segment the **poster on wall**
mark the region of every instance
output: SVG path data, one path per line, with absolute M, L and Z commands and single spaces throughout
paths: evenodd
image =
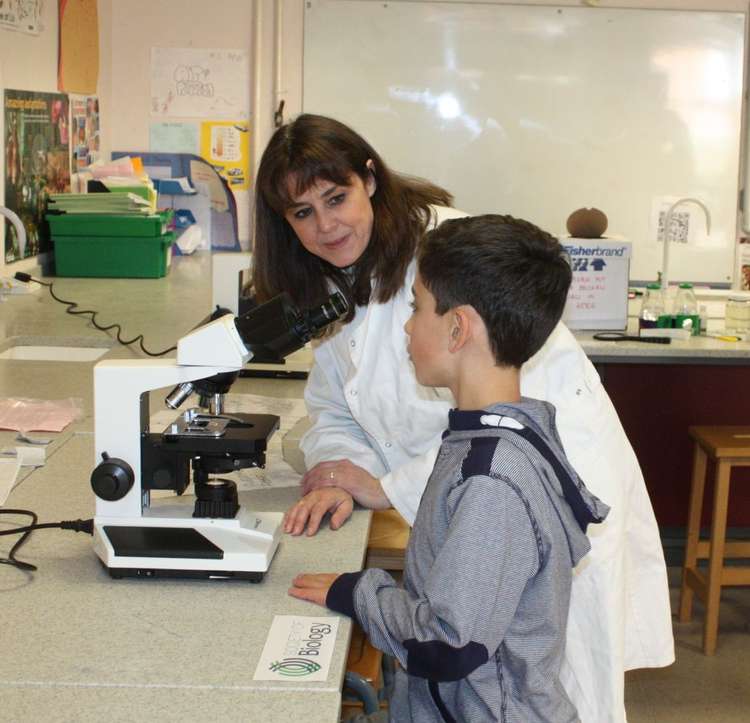
M 58 0 L 58 90 L 81 94 L 96 93 L 99 73 L 99 45 L 98 4 L 97 0 Z
M 88 96 L 70 95 L 70 137 L 71 159 L 71 171 L 75 174 L 100 158 L 99 102 L 97 96 Z
M 249 123 L 245 121 L 209 121 L 201 124 L 201 156 L 212 165 L 219 174 L 225 179 L 232 190 L 246 190 L 249 186 Z
M 149 125 L 149 150 L 153 152 L 174 153 L 188 153 L 197 155 L 199 151 L 198 132 L 198 127 L 196 123 L 186 122 L 156 122 Z
M 69 191 L 70 179 L 69 108 L 67 95 L 62 94 L 12 90 L 4 90 L 5 163 L 5 205 L 20 217 L 26 230 L 27 238 L 25 246 L 17 237 L 14 228 L 6 221 L 5 248 L 5 262 L 9 263 L 47 251 L 51 246 L 44 216 L 48 194 Z
M 249 56 L 247 51 L 242 49 L 217 49 L 165 48 L 153 47 L 151 51 L 151 115 L 159 117 L 190 118 L 247 119 L 249 112 Z
M 42 19 L 44 0 L 0 0 L 0 28 L 13 30 L 33 35 L 39 35 L 44 28 Z

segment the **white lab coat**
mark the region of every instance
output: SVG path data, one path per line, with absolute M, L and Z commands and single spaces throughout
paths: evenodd
M 560 322 L 542 349 L 522 367 L 521 388 L 523 395 L 549 401 L 557 408 L 557 425 L 567 456 L 590 490 L 612 508 L 604 523 L 588 527 L 593 549 L 575 570 L 561 680 L 584 723 L 624 721 L 624 670 L 664 666 L 675 661 L 666 569 L 656 522 L 639 465 L 598 374 L 568 329 Z M 404 325 L 411 313 L 410 300 L 416 265 L 411 263 L 403 289 L 390 302 L 359 307 L 353 320 L 319 345 L 304 396 L 313 425 L 300 442 L 308 469 L 321 461 L 347 458 L 379 478 L 389 500 L 408 522 L 412 523 L 434 462 L 453 399 L 448 391 L 419 386 L 409 359 Z M 439 221 L 464 214 L 448 209 L 437 209 Z

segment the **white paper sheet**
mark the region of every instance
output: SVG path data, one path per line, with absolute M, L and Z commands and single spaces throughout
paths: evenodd
M 243 49 L 155 48 L 151 48 L 151 115 L 159 117 L 174 117 L 229 119 L 248 119 L 250 107 L 249 89 L 250 85 L 248 52 Z
M 0 506 L 4 505 L 16 481 L 20 467 L 19 460 L 15 457 L 0 457 Z
M 311 617 L 277 615 L 274 618 L 253 678 L 254 680 L 299 681 L 326 681 L 338 628 L 339 618 L 331 616 Z

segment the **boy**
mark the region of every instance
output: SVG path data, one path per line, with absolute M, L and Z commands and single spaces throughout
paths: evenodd
M 559 242 L 533 225 L 507 216 L 488 215 L 447 221 L 427 234 L 419 250 L 413 312 L 405 326 L 418 381 L 426 387 L 448 387 L 456 400 L 436 463 L 419 508 L 407 550 L 403 589 L 384 571 L 372 569 L 340 575 L 298 575 L 289 594 L 326 606 L 356 619 L 376 647 L 398 658 L 401 665 L 389 710 L 391 721 L 473 721 L 566 722 L 579 719 L 559 680 L 573 568 L 591 547 L 585 535 L 587 523 L 603 521 L 609 509 L 588 491 L 566 460 L 555 426 L 552 405 L 520 396 L 520 366 L 540 349 L 562 315 L 572 274 Z

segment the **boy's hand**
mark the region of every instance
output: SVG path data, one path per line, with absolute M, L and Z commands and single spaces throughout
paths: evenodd
M 320 573 L 318 574 L 301 574 L 296 576 L 292 582 L 292 586 L 288 591 L 291 596 L 311 602 L 325 607 L 327 594 L 330 588 L 339 575 L 327 573 Z
M 283 524 L 284 532 L 294 535 L 300 535 L 307 528 L 306 535 L 311 536 L 317 533 L 325 513 L 331 512 L 330 528 L 337 531 L 351 515 L 353 510 L 353 500 L 351 495 L 343 489 L 336 487 L 325 487 L 311 492 L 301 499 L 285 513 Z

